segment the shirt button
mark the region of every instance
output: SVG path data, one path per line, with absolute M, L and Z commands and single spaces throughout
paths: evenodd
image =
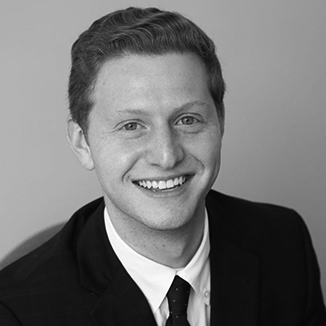
M 209 298 L 210 294 L 210 292 L 208 290 L 204 289 L 204 296 L 205 298 Z

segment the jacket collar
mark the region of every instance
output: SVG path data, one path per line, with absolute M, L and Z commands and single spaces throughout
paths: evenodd
M 156 323 L 150 307 L 145 297 L 132 279 L 122 266 L 118 271 L 107 289 L 103 294 L 95 307 L 91 313 L 96 325 L 100 326 L 109 325 L 123 325 L 130 326 L 128 325 L 143 326 L 156 326 Z
M 104 201 L 102 200 L 93 214 L 87 220 L 81 232 L 77 246 L 77 256 L 80 272 L 81 285 L 93 293 L 100 295 L 99 300 L 91 313 L 96 325 L 101 326 L 108 325 L 119 325 L 152 326 L 156 325 L 154 317 L 148 304 L 146 298 L 124 268 L 115 254 L 108 240 L 104 223 Z
M 225 210 L 222 204 L 213 196 L 210 193 L 206 199 L 206 204 L 209 216 L 211 249 L 210 257 L 211 267 L 211 325 L 248 325 L 253 326 L 257 325 L 258 320 L 259 278 L 259 260 L 257 256 L 241 248 L 241 244 L 245 233 L 245 229 L 240 220 L 235 214 Z
M 241 248 L 241 244 L 244 234 L 244 229 L 237 218 L 224 209 L 220 202 L 213 195 L 208 195 L 206 202 L 209 217 L 211 249 L 210 257 L 211 271 L 211 325 L 257 325 L 258 311 L 259 273 L 259 262 L 258 257 Z M 101 326 L 109 324 L 117 325 L 156 326 L 155 320 L 145 297 L 119 261 L 108 240 L 104 223 L 104 201 L 102 200 L 95 211 L 88 219 L 81 233 L 77 246 L 77 257 L 80 270 L 81 284 L 91 292 L 99 294 L 100 298 L 92 313 L 96 325 Z

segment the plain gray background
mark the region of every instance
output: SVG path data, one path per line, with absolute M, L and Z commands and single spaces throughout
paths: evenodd
M 67 83 L 70 65 L 70 47 L 80 33 L 89 27 L 90 23 L 108 12 L 128 6 L 153 6 L 181 12 L 203 28 L 216 44 L 227 84 L 226 105 L 226 126 L 222 154 L 222 168 L 214 188 L 226 193 L 252 200 L 274 203 L 294 208 L 303 216 L 311 232 L 322 272 L 322 285 L 326 293 L 326 96 L 326 0 L 221 0 L 180 1 L 74 0 L 0 0 L 0 68 L 1 104 L 0 135 L 1 154 L 0 163 L 0 260 L 24 240 L 43 229 L 68 219 L 80 206 L 101 195 L 95 174 L 84 171 L 71 152 L 65 136 L 65 124 L 67 113 Z

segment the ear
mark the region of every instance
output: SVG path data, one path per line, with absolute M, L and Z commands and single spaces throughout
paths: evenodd
M 94 164 L 91 152 L 85 136 L 83 131 L 80 126 L 69 117 L 67 121 L 67 137 L 70 144 L 72 150 L 75 154 L 83 167 L 90 171 L 94 169 Z
M 223 137 L 224 133 L 225 121 L 225 110 L 224 101 L 221 105 L 221 113 L 218 113 L 218 118 L 220 126 L 221 133 L 221 137 Z

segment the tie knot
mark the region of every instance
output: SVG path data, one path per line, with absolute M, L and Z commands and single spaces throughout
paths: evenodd
M 186 319 L 188 303 L 190 290 L 190 284 L 178 276 L 175 276 L 172 284 L 167 294 L 168 304 L 169 302 L 170 319 L 179 319 L 181 322 L 181 319 Z M 188 323 L 184 325 L 189 325 Z

